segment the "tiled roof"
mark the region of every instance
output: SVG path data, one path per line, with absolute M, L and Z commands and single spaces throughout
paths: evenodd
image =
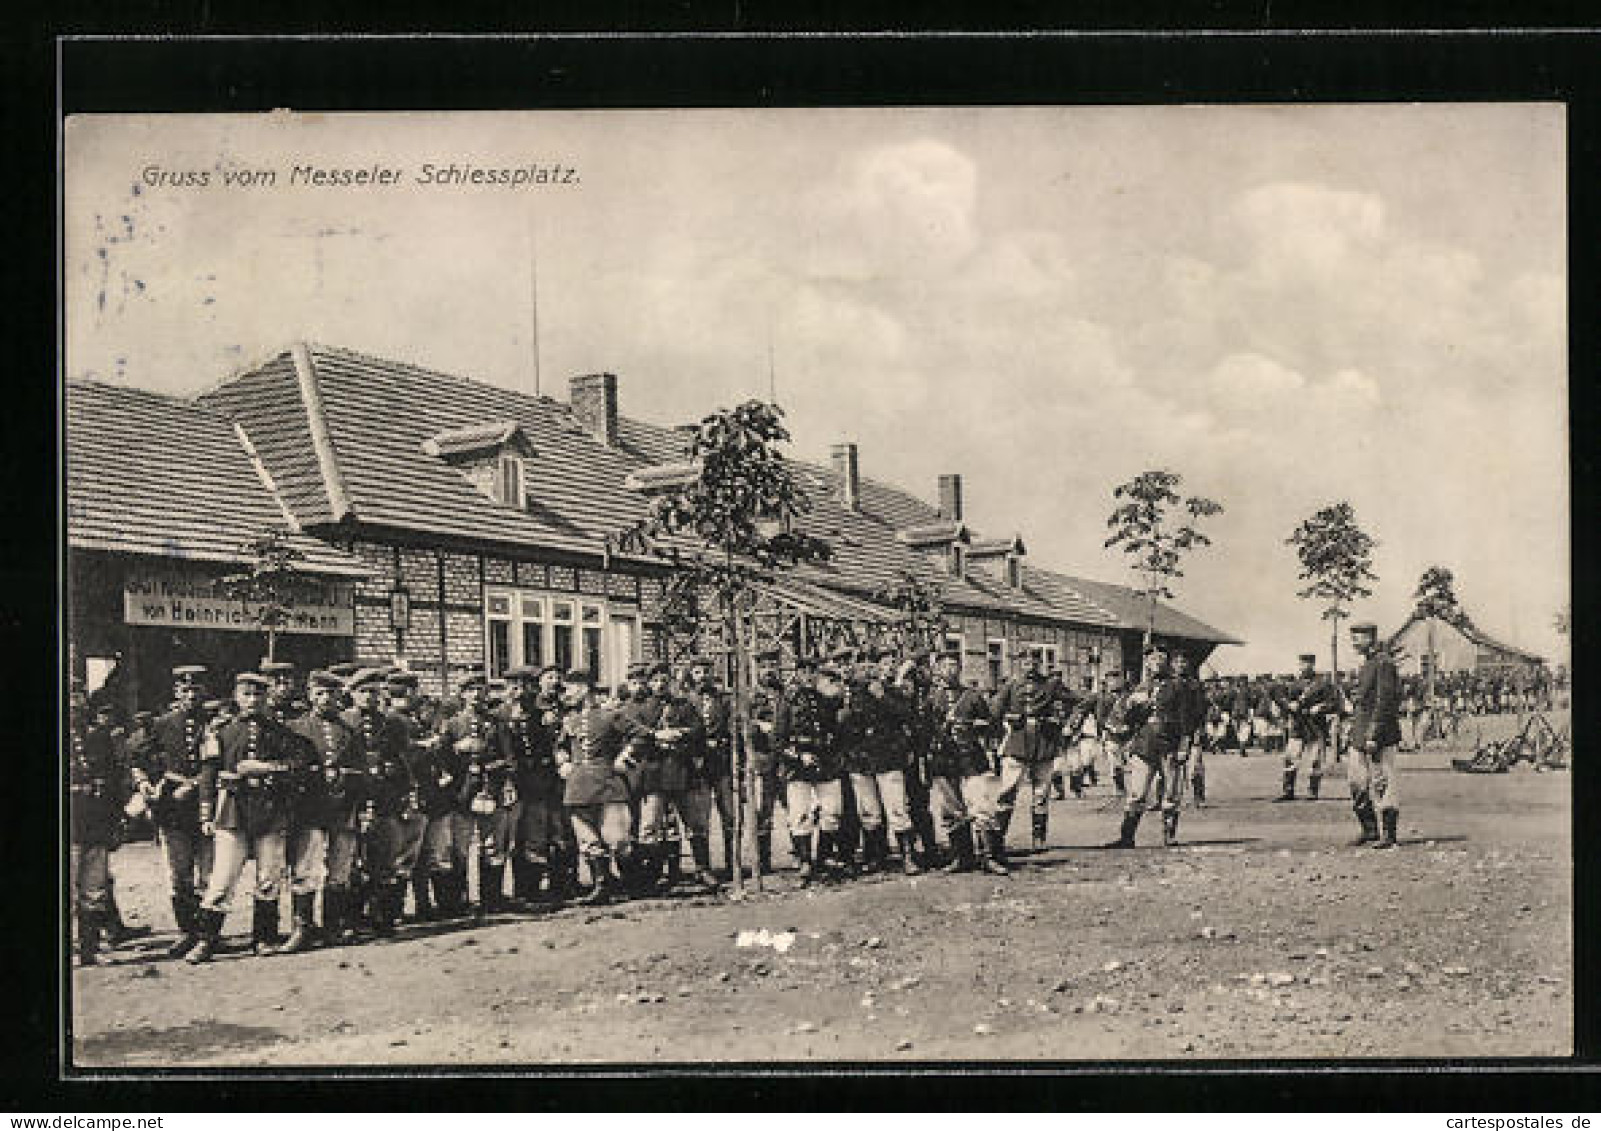
M 1543 657 L 1519 648 L 1503 643 L 1484 632 L 1468 617 L 1464 615 L 1459 622 L 1454 623 L 1454 627 L 1475 644 L 1484 648 L 1504 652 L 1530 663 L 1544 663 Z M 1414 624 L 1424 619 L 1415 611 L 1389 638 L 1388 642 L 1392 645 Z
M 533 546 L 600 556 L 605 539 L 642 518 L 648 499 L 627 481 L 648 484 L 664 465 L 683 463 L 689 453 L 684 432 L 619 416 L 616 446 L 610 448 L 592 436 L 562 402 L 344 349 L 310 345 L 303 354 L 306 371 L 297 375 L 293 350 L 201 396 L 201 402 L 241 421 L 290 505 L 308 528 L 336 520 L 328 499 L 342 496 L 355 523 L 487 543 Z M 831 543 L 833 559 L 789 571 L 796 580 L 865 598 L 909 573 L 940 585 L 946 606 L 967 611 L 1004 613 L 1111 628 L 1143 626 L 1143 607 L 1136 622 L 1083 591 L 1077 580 L 1030 567 L 1024 570 L 1021 592 L 976 574 L 960 580 L 942 575 L 926 553 L 896 535 L 910 532 L 913 541 L 967 529 L 943 519 L 937 508 L 897 488 L 863 477 L 856 509 L 844 507 L 841 477 L 830 469 L 797 461 L 795 469 L 812 505 L 796 526 Z M 442 431 L 479 428 L 488 420 L 517 423 L 533 444 L 536 453 L 527 465 L 528 506 L 520 511 L 489 500 L 446 462 L 423 454 L 422 442 Z M 1173 633 L 1226 642 L 1232 639 L 1170 609 Z M 318 443 L 307 405 L 320 409 L 333 483 L 319 482 Z
M 71 547 L 204 561 L 237 563 L 246 541 L 265 532 L 290 530 L 285 514 L 261 480 L 231 423 L 222 417 L 188 401 L 133 388 L 72 379 L 66 385 L 67 533 Z M 314 572 L 358 576 L 365 572 L 358 561 L 314 538 L 296 534 L 288 542 L 306 555 L 304 565 Z
M 502 420 L 471 427 L 445 430 L 435 434 L 423 442 L 422 449 L 428 455 L 447 459 L 501 447 L 516 439 L 522 440 L 524 449 L 528 446 L 520 426 L 516 422 Z
M 1144 631 L 1149 619 L 1148 605 L 1144 596 L 1128 587 L 1065 575 L 1029 566 L 1025 568 L 1025 576 L 1043 575 L 1039 579 L 1042 586 L 1060 585 L 1075 591 L 1084 599 L 1114 616 L 1123 626 Z M 1162 636 L 1201 640 L 1219 644 L 1243 644 L 1241 640 L 1220 631 L 1162 602 L 1157 602 L 1155 634 Z

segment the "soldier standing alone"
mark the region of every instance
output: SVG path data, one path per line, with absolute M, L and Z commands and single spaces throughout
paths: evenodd
M 1397 750 L 1401 738 L 1399 720 L 1400 685 L 1396 666 L 1391 656 L 1377 645 L 1377 627 L 1370 623 L 1354 624 L 1350 630 L 1354 646 L 1365 659 L 1355 681 L 1351 735 L 1351 752 L 1347 771 L 1353 806 L 1362 829 L 1356 844 L 1371 842 L 1374 849 L 1393 849 L 1398 842 L 1399 796 L 1397 776 Z

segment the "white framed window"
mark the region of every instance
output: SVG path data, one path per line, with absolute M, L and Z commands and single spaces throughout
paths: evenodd
M 553 664 L 564 672 L 576 668 L 589 670 L 600 682 L 617 683 L 629 663 L 639 658 L 640 637 L 637 612 L 627 608 L 615 608 L 606 601 L 538 591 L 495 588 L 485 594 L 485 643 L 490 677 L 499 678 L 510 667 Z
M 964 635 L 960 632 L 947 632 L 944 637 L 947 649 L 958 658 L 958 677 L 965 675 L 966 664 Z
M 499 459 L 496 480 L 496 496 L 503 504 L 520 509 L 525 507 L 524 461 L 521 457 L 509 454 L 502 454 Z
M 986 657 L 989 677 L 991 686 L 997 688 L 1001 686 L 1006 676 L 1006 641 L 1001 638 L 992 638 L 986 642 Z

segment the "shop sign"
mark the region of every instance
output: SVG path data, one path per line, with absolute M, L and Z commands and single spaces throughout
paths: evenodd
M 229 595 L 214 577 L 164 570 L 129 572 L 124 585 L 125 622 L 130 625 L 263 632 L 258 617 L 262 606 Z M 304 579 L 295 585 L 289 604 L 288 618 L 277 630 L 283 633 L 354 636 L 354 583 Z

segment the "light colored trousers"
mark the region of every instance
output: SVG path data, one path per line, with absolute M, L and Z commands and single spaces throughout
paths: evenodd
M 911 831 L 913 827 L 909 814 L 904 771 L 892 770 L 875 773 L 850 773 L 858 821 L 865 831 L 875 831 L 888 825 L 890 831 L 897 835 Z
M 1364 749 L 1352 748 L 1346 760 L 1348 782 L 1353 799 L 1359 804 L 1368 799 L 1377 810 L 1398 810 L 1400 802 L 1397 775 L 1397 745 L 1388 745 L 1371 754 Z
M 203 909 L 226 914 L 246 863 L 255 858 L 255 879 L 254 898 L 261 900 L 277 901 L 286 864 L 286 835 L 281 830 L 264 833 L 253 837 L 236 830 L 217 829 L 214 837 L 215 849 L 211 877 L 201 904 Z
M 1285 750 L 1284 769 L 1286 773 L 1297 771 L 1302 774 L 1314 776 L 1321 775 L 1327 746 L 1326 740 L 1320 738 L 1304 739 L 1292 737 L 1288 740 Z
M 633 817 L 631 808 L 627 802 L 604 802 L 606 803 L 566 807 L 579 851 L 588 860 L 604 857 L 609 852 L 626 847 L 631 842 Z
M 843 814 L 843 787 L 839 779 L 817 782 L 791 780 L 786 784 L 785 805 L 788 814 L 791 835 L 795 837 L 808 837 L 815 831 L 831 833 L 839 830 Z
M 1017 795 L 1024 781 L 1029 783 L 1031 790 L 1031 813 L 1042 814 L 1048 812 L 1050 782 L 1054 771 L 1054 760 L 1044 760 L 1037 762 L 1026 762 L 1006 756 L 1002 761 L 995 788 L 994 805 L 998 820 L 1005 822 L 1015 806 Z
M 1131 757 L 1128 763 L 1126 784 L 1125 813 L 1136 815 L 1150 808 L 1175 809 L 1178 803 L 1178 791 L 1182 777 L 1182 766 L 1176 753 L 1163 756 L 1158 764 L 1138 756 Z
M 326 828 L 316 827 L 295 830 L 287 839 L 286 854 L 289 864 L 290 890 L 293 895 L 313 894 L 320 889 L 328 878 L 329 837 Z M 340 882 L 348 882 L 348 866 L 345 880 Z
M 964 823 L 971 823 L 976 833 L 983 834 L 994 826 L 993 778 L 987 774 L 974 774 L 959 778 L 939 776 L 933 777 L 930 789 L 931 810 L 948 842 L 952 831 Z

